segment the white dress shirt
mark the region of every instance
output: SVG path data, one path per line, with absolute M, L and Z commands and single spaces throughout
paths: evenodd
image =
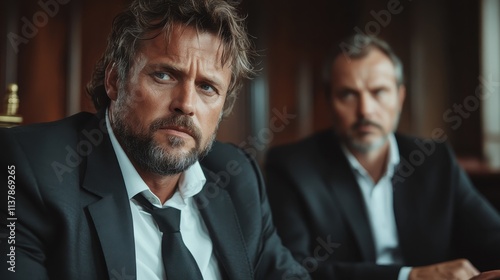
M 394 213 L 393 204 L 393 188 L 391 179 L 400 160 L 398 147 L 394 135 L 390 134 L 388 138 L 389 144 L 389 159 L 387 163 L 386 170 L 384 174 L 379 181 L 375 183 L 366 170 L 345 146 L 341 146 L 354 173 L 365 203 L 375 245 L 376 259 L 376 263 L 380 265 L 397 264 L 402 264 L 403 262 L 399 247 L 398 235 Z M 412 267 L 403 267 L 400 271 L 398 280 L 407 280 Z
M 172 197 L 162 205 L 160 199 L 153 193 L 142 179 L 123 150 L 116 138 L 109 123 L 108 111 L 106 113 L 106 124 L 114 151 L 118 160 L 125 184 L 130 202 L 133 224 L 136 258 L 137 280 L 156 280 L 167 279 L 163 265 L 161 250 L 162 234 L 152 216 L 132 197 L 141 192 L 155 207 L 172 207 L 181 210 L 180 230 L 184 243 L 194 257 L 204 279 L 222 279 L 216 258 L 214 254 L 212 242 L 205 224 L 194 201 L 193 196 L 200 192 L 206 181 L 204 174 L 198 161 L 181 174 L 177 189 Z

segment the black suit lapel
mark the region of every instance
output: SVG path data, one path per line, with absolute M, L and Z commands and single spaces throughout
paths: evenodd
M 334 196 L 343 211 L 347 221 L 351 228 L 354 235 L 355 236 L 364 259 L 368 261 L 375 261 L 375 255 L 374 244 L 369 221 L 367 215 L 365 204 L 362 198 L 358 185 L 352 180 L 350 170 L 346 170 L 343 172 L 339 172 L 339 170 L 330 173 L 330 184 Z
M 400 163 L 397 168 L 393 177 L 394 203 L 394 211 L 397 229 L 398 233 L 399 245 L 405 264 L 412 263 L 425 263 L 425 259 L 429 256 L 428 248 L 420 245 L 418 232 L 421 231 L 421 222 L 423 218 L 418 210 L 423 200 L 419 199 L 421 195 L 421 189 L 416 182 L 420 179 L 415 173 L 415 166 L 408 165 L 408 155 L 412 152 L 414 148 L 409 146 L 396 135 L 396 139 L 400 154 Z M 417 168 L 424 168 L 423 165 Z
M 328 136 L 323 138 L 320 146 L 322 151 L 326 151 L 318 157 L 318 165 L 324 178 L 328 185 L 328 189 L 331 189 L 333 198 L 340 207 L 358 243 L 363 258 L 368 261 L 375 261 L 376 258 L 373 238 L 365 204 L 360 190 L 353 173 L 345 156 L 339 147 L 337 139 L 332 134 L 327 134 Z
M 226 190 L 218 185 L 219 180 L 217 175 L 203 167 L 207 181 L 203 189 L 195 198 L 199 210 L 209 232 L 220 267 L 224 269 L 229 279 L 253 279 L 253 272 L 244 240 L 232 200 Z M 212 179 L 217 177 L 217 180 Z
M 128 196 L 121 172 L 117 160 L 107 133 L 102 125 L 98 125 L 99 121 L 104 121 L 101 114 L 101 118 L 97 118 L 84 130 L 103 133 L 101 141 L 95 141 L 92 150 L 88 156 L 84 165 L 85 167 L 82 183 L 83 188 L 97 196 L 98 200 L 88 205 L 88 209 L 103 251 L 104 256 L 108 273 L 110 279 L 135 279 L 136 275 L 136 266 L 133 229 L 133 225 Z M 90 141 L 82 134 L 81 141 Z
M 399 247 L 405 263 L 415 263 L 415 261 L 412 257 L 420 254 L 415 254 L 423 248 L 414 247 L 420 244 L 413 239 L 418 237 L 414 235 L 419 232 L 418 226 L 421 218 L 419 218 L 416 210 L 417 206 L 412 205 L 415 200 L 416 194 L 412 194 L 412 190 L 417 189 L 411 182 L 408 181 L 403 183 L 399 182 L 393 182 L 394 194 L 394 212 L 398 235 Z M 427 255 L 424 251 L 423 256 Z

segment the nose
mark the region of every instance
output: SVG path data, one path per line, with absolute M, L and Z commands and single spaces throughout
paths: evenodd
M 170 111 L 175 113 L 185 115 L 192 116 L 194 115 L 196 98 L 196 93 L 195 86 L 188 83 L 183 84 L 178 86 L 172 94 L 172 100 L 170 106 Z
M 374 113 L 376 105 L 376 101 L 371 94 L 367 93 L 362 93 L 359 98 L 358 111 L 359 116 L 364 118 L 368 117 Z

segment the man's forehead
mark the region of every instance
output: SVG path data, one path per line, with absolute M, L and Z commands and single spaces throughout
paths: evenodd
M 216 68 L 222 68 L 223 56 L 225 46 L 218 34 L 211 32 L 198 30 L 191 26 L 181 25 L 177 24 L 168 32 L 163 30 L 151 31 L 145 39 L 141 40 L 141 45 L 138 50 L 138 54 L 142 52 L 143 54 L 152 52 L 158 55 L 169 57 L 174 60 L 191 55 L 195 57 L 200 57 L 211 62 Z
M 351 58 L 343 55 L 339 55 L 334 61 L 332 65 L 332 72 L 335 74 L 350 74 L 355 73 L 359 74 L 361 73 L 365 76 L 395 76 L 395 67 L 391 60 L 385 54 L 380 51 L 373 50 L 361 57 Z

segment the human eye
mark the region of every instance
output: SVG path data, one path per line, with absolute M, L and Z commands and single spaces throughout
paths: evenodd
M 388 92 L 387 91 L 387 90 L 383 88 L 379 88 L 381 89 L 376 89 L 374 92 L 375 95 L 378 96 L 382 95 Z
M 172 80 L 172 76 L 169 73 L 165 72 L 154 72 L 153 75 L 154 78 L 159 81 L 163 81 L 161 82 Z
M 397 100 L 398 92 L 391 87 L 382 87 L 384 88 L 380 88 L 372 93 L 372 97 L 380 104 L 392 104 Z
M 338 98 L 342 100 L 350 100 L 355 98 L 355 92 L 351 90 L 343 90 L 338 93 Z
M 218 94 L 218 92 L 216 88 L 209 84 L 205 83 L 201 84 L 200 83 L 199 87 L 205 94 L 210 96 Z

